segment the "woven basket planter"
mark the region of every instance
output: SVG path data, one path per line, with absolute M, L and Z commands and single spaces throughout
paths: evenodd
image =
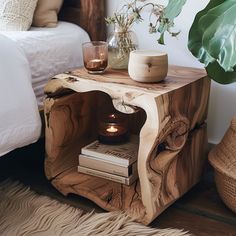
M 218 192 L 220 196 L 223 201 L 230 209 L 236 213 L 236 180 L 224 174 L 223 174 L 216 170 L 215 173 L 215 179 Z
M 215 170 L 215 179 L 218 192 L 220 196 L 224 202 L 230 209 L 236 213 L 236 116 L 232 121 L 230 126 L 222 140 L 216 147 L 211 150 L 208 157 L 209 161 Z

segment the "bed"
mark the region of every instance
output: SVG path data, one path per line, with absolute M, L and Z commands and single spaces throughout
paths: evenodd
M 82 43 L 91 40 L 105 40 L 105 26 L 104 22 L 105 6 L 105 1 L 101 0 L 65 0 L 59 15 L 59 22 L 57 28 L 46 28 L 32 27 L 29 31 L 23 32 L 0 32 L 0 51 L 1 55 L 0 62 L 0 77 L 1 87 L 0 100 L 2 105 L 0 105 L 0 156 L 1 156 L 15 149 L 37 141 L 40 137 L 42 126 L 38 108 L 42 105 L 44 95 L 43 89 L 48 80 L 56 74 L 73 69 L 82 65 Z

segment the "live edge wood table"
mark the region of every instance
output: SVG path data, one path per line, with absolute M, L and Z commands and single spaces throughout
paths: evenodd
M 208 100 L 210 87 L 210 82 L 203 70 L 173 66 L 170 66 L 167 78 L 161 83 L 150 84 L 139 83 L 130 79 L 127 72 L 107 70 L 104 75 L 90 75 L 82 68 L 74 71 L 56 76 L 48 83 L 45 89 L 47 96 L 44 107 L 45 111 L 46 131 L 46 149 L 45 172 L 47 177 L 55 187 L 64 195 L 71 193 L 77 194 L 90 199 L 103 208 L 110 211 L 117 210 L 127 211 L 131 215 L 144 224 L 148 224 L 153 220 L 165 209 L 199 181 L 203 168 L 206 156 L 207 138 L 206 126 L 205 122 L 207 115 Z M 138 180 L 130 186 L 91 176 L 77 172 L 78 156 L 82 147 L 97 139 L 99 118 L 105 113 L 118 111 L 128 114 L 127 119 L 132 133 L 139 135 L 138 165 Z

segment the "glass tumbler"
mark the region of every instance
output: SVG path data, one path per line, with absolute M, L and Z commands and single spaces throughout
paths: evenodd
M 108 46 L 107 42 L 101 41 L 90 41 L 92 42 L 87 42 L 82 45 L 83 53 L 84 68 L 85 67 L 87 69 L 88 73 L 95 74 L 99 74 L 104 73 L 105 70 L 108 64 Z

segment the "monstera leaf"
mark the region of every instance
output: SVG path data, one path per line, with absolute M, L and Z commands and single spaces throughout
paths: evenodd
M 223 84 L 231 83 L 236 81 L 236 13 L 236 0 L 211 0 L 204 10 L 200 11 L 196 16 L 193 24 L 190 30 L 189 37 L 189 41 L 188 46 L 193 55 L 198 58 L 200 62 L 204 63 L 209 76 L 216 81 Z

